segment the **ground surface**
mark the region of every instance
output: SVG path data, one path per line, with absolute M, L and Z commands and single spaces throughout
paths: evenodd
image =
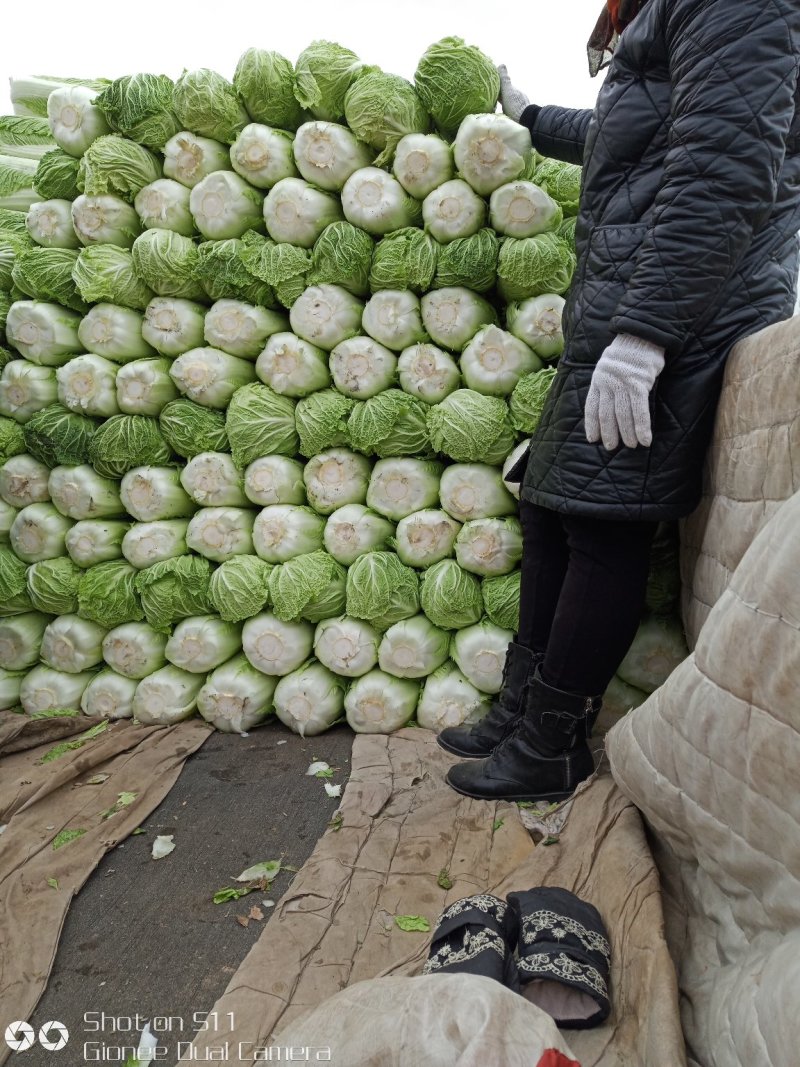
M 261 901 L 280 899 L 294 875 L 280 872 L 268 893 L 254 893 L 234 903 L 215 905 L 211 897 L 250 865 L 275 858 L 299 868 L 312 851 L 340 802 L 327 796 L 322 780 L 304 775 L 312 759 L 322 759 L 339 770 L 331 781 L 344 784 L 349 773 L 353 733 L 341 725 L 320 737 L 303 740 L 275 722 L 244 737 L 214 733 L 188 761 L 172 791 L 144 825 L 147 834 L 135 835 L 105 857 L 69 910 L 48 988 L 31 1022 L 37 1027 L 50 1020 L 61 1020 L 71 1031 L 68 1047 L 57 1053 L 34 1048 L 11 1059 L 25 1067 L 75 1067 L 88 1062 L 126 1063 L 119 1049 L 139 1042 L 123 1028 L 157 1016 L 172 1016 L 170 1047 L 190 1039 L 202 1013 L 208 1012 L 263 929 L 270 912 Z M 156 834 L 174 834 L 175 852 L 157 863 L 149 855 Z M 235 916 L 246 916 L 253 905 L 260 906 L 266 919 L 241 926 Z

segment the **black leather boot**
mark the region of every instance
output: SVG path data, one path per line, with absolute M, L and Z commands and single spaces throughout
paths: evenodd
M 490 757 L 479 761 L 454 765 L 447 774 L 448 784 L 461 794 L 478 799 L 521 801 L 559 801 L 570 797 L 577 786 L 594 772 L 593 758 L 587 743 L 589 720 L 594 712 L 596 698 L 571 694 L 546 686 L 537 667 L 528 683 L 523 715 L 514 731 L 501 742 Z
M 473 726 L 448 727 L 441 731 L 437 738 L 439 745 L 447 751 L 466 758 L 483 758 L 491 755 L 496 746 L 502 742 L 516 726 L 522 715 L 524 694 L 529 677 L 544 657 L 512 641 L 509 647 L 504 665 L 502 686 L 485 717 Z

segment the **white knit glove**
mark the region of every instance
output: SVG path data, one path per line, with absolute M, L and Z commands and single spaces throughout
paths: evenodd
M 500 77 L 500 101 L 503 113 L 514 121 L 518 122 L 523 112 L 530 102 L 528 98 L 512 84 L 505 65 L 501 65 L 497 67 Z
M 627 334 L 619 334 L 602 354 L 593 372 L 585 410 L 585 425 L 587 441 L 594 443 L 600 441 L 606 450 L 611 451 L 618 447 L 621 439 L 625 447 L 649 446 L 652 442 L 649 395 L 665 363 L 665 350 L 659 346 Z

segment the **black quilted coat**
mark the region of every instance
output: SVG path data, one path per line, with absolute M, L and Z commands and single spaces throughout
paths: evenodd
M 650 0 L 622 36 L 594 111 L 529 107 L 522 117 L 540 154 L 584 165 L 581 209 L 576 232 L 578 264 L 564 314 L 565 349 L 530 454 L 522 491 L 524 499 L 563 512 L 615 519 L 669 520 L 689 514 L 699 501 L 702 461 L 710 438 L 727 354 L 736 340 L 792 315 L 798 268 L 798 231 L 800 227 L 800 115 L 798 111 L 798 75 L 800 60 L 800 0 Z M 666 365 L 651 394 L 652 447 L 612 451 L 586 441 L 583 412 L 594 364 L 617 332 L 630 334 L 666 347 Z

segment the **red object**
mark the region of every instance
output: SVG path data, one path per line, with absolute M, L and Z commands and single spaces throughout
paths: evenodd
M 621 0 L 607 0 L 607 6 L 611 21 L 615 31 L 620 34 L 627 24 L 627 22 L 620 19 L 620 6 Z
M 581 1067 L 580 1063 L 575 1060 L 569 1059 L 562 1053 L 554 1049 L 548 1049 L 542 1056 L 535 1067 Z

